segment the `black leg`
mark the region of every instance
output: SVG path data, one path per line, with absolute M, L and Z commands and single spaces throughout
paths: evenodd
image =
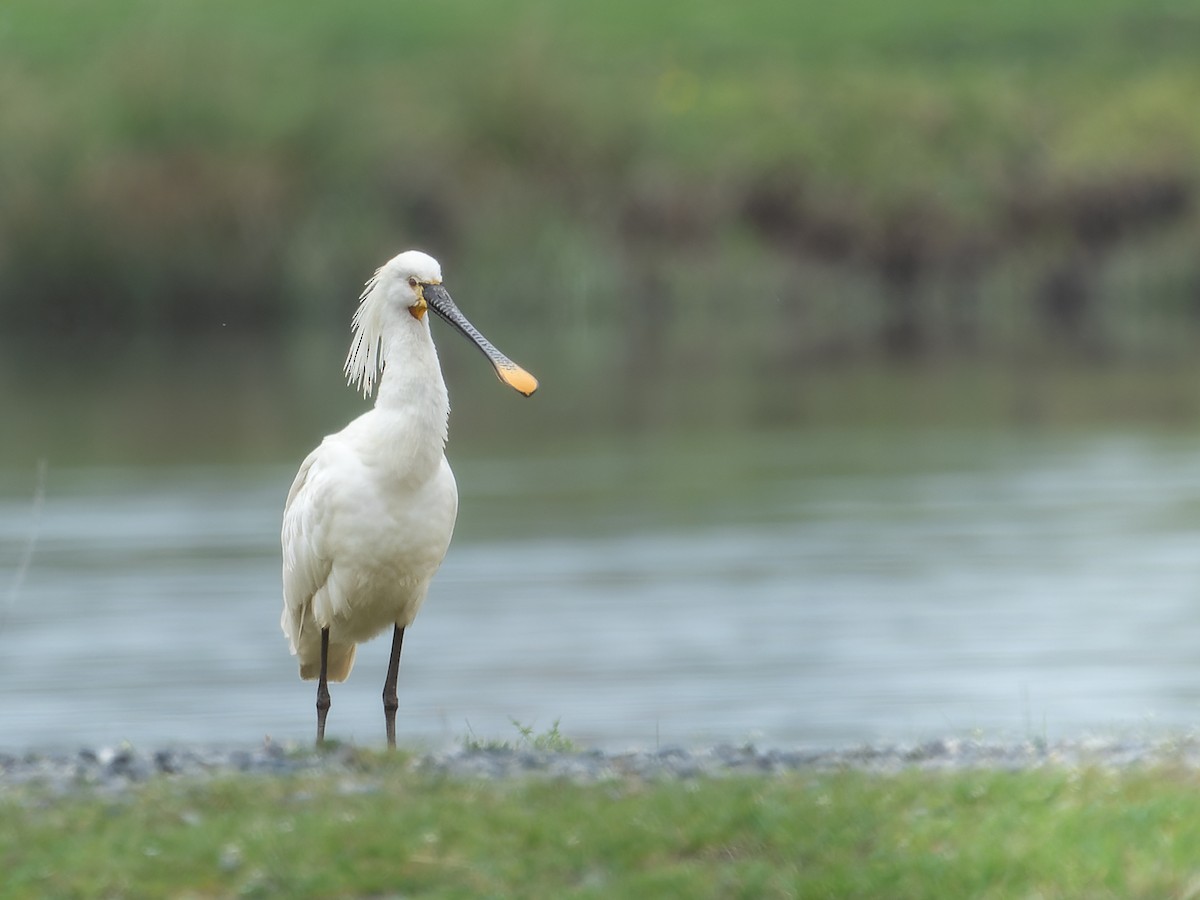
M 390 660 L 383 692 L 383 701 L 388 748 L 396 747 L 395 728 L 395 719 L 398 706 L 397 686 L 399 665 L 404 632 L 404 628 L 397 625 L 394 629 Z
M 323 745 L 326 718 L 331 702 L 327 681 L 328 650 L 329 640 L 329 630 L 327 626 L 321 630 L 321 660 L 316 704 L 317 712 L 317 735 L 316 742 L 318 746 Z

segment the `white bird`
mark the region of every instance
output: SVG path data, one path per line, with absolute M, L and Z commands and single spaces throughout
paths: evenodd
M 352 323 L 353 339 L 344 367 L 347 378 L 368 396 L 378 387 L 374 407 L 322 442 L 302 463 L 287 496 L 282 527 L 284 605 L 281 626 L 299 660 L 301 679 L 317 679 L 317 743 L 322 743 L 330 701 L 327 681 L 343 682 L 351 672 L 357 645 L 393 625 L 393 643 L 383 694 L 387 741 L 395 747 L 396 686 L 404 629 L 412 623 L 449 546 L 457 514 L 457 486 L 444 454 L 450 402 L 425 312 L 430 308 L 482 349 L 502 381 L 528 397 L 537 389 L 537 379 L 498 351 L 464 318 L 443 286 L 439 262 L 421 251 L 404 251 L 378 269 L 366 285 Z

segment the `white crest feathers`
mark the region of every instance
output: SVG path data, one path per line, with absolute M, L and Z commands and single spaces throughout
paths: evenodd
M 383 364 L 381 345 L 383 325 L 382 316 L 383 296 L 380 281 L 386 265 L 380 267 L 367 282 L 360 298 L 360 303 L 352 319 L 352 343 L 344 367 L 349 384 L 362 391 L 364 397 L 370 397 L 381 374 Z

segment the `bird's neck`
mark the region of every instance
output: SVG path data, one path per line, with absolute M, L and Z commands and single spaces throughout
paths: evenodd
M 423 438 L 436 443 L 439 453 L 444 445 L 447 435 L 449 408 L 448 394 L 435 347 L 424 324 L 416 328 L 407 328 L 385 339 L 382 348 L 385 363 L 378 389 L 375 409 L 403 416 L 406 430 L 410 430 L 409 439 Z

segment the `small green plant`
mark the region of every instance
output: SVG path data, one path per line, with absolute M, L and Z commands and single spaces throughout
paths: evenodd
M 493 738 L 487 739 L 482 739 L 478 737 L 471 727 L 469 721 L 467 721 L 467 728 L 468 732 L 467 736 L 463 738 L 463 746 L 465 750 L 470 751 L 508 750 L 513 748 L 511 742 Z
M 541 733 L 535 733 L 534 726 L 524 724 L 511 716 L 510 721 L 520 736 L 516 743 L 499 739 L 480 739 L 467 722 L 468 736 L 463 739 L 464 750 L 473 751 L 529 749 L 542 752 L 559 752 L 563 753 L 574 752 L 577 748 L 575 744 L 561 732 L 559 727 L 561 719 L 555 719 L 550 728 Z
M 518 731 L 524 744 L 530 748 L 539 751 L 562 752 L 573 752 L 576 748 L 573 742 L 560 732 L 559 726 L 561 719 L 555 719 L 550 728 L 539 734 L 535 734 L 532 725 L 524 725 L 514 718 L 510 717 L 510 721 Z

